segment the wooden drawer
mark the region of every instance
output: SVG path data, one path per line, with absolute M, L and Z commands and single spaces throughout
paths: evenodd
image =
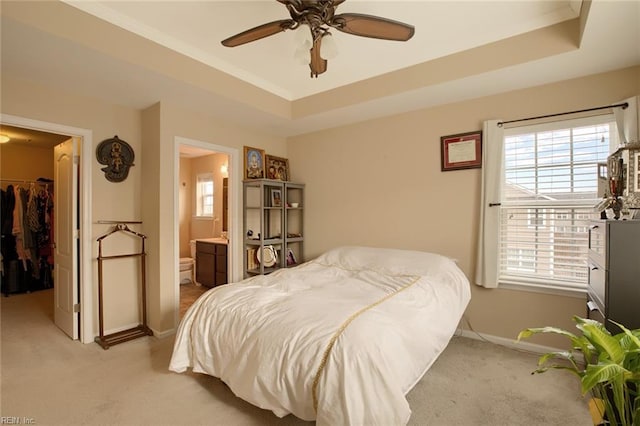
M 208 287 L 211 287 L 227 283 L 227 245 L 210 242 L 206 242 L 196 241 L 196 278 L 198 282 Z
M 227 276 L 226 272 L 216 272 L 216 279 L 215 284 L 216 286 L 220 285 L 227 284 L 228 280 L 227 281 Z
M 589 258 L 592 259 L 599 264 L 605 267 L 607 266 L 605 262 L 606 246 L 606 222 L 591 221 L 589 228 Z
M 221 272 L 226 274 L 227 268 L 227 257 L 225 256 L 216 256 L 215 264 L 216 270 L 216 272 Z
M 215 244 L 197 241 L 196 242 L 196 251 L 199 252 L 207 253 L 211 254 L 215 254 Z
M 227 244 L 220 244 L 207 242 L 203 242 L 197 241 L 196 244 L 196 250 L 201 252 L 213 254 L 226 256 L 227 252 Z
M 215 259 L 215 255 L 201 251 L 197 251 L 196 256 L 196 281 L 201 284 L 207 287 L 211 287 L 214 285 Z
M 589 272 L 588 270 L 588 284 L 592 293 L 593 293 L 598 300 L 597 300 L 601 306 L 606 306 L 606 272 L 603 266 L 596 262 L 590 255 L 588 263 Z
M 600 307 L 594 301 L 589 299 L 587 302 L 586 311 L 587 309 L 587 318 L 595 320 L 605 324 L 605 318 L 604 313 L 600 311 Z

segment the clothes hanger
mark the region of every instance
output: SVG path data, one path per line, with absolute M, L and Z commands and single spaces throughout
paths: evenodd
M 107 233 L 98 238 L 97 241 L 101 241 L 114 233 L 119 232 L 125 232 L 130 233 L 138 237 L 145 239 L 148 238 L 144 234 L 131 230 L 126 223 L 116 223 L 113 229 L 111 230 Z

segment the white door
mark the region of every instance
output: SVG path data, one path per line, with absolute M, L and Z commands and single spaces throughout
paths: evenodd
M 78 295 L 77 252 L 78 235 L 77 226 L 78 222 L 77 213 L 78 209 L 77 198 L 78 179 L 76 157 L 76 150 L 79 144 L 72 138 L 54 147 L 54 192 L 55 196 L 54 211 L 54 238 L 55 242 L 54 261 L 54 323 L 75 341 L 79 335 L 79 313 L 74 311 L 79 302 Z

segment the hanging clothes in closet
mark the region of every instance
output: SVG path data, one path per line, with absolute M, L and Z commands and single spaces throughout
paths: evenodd
M 1 191 L 2 205 L 0 221 L 1 237 L 1 255 L 2 293 L 6 296 L 12 293 L 18 293 L 39 290 L 53 287 L 52 271 L 53 265 L 53 253 L 52 249 L 53 235 L 53 196 L 50 190 L 51 180 L 43 179 L 31 182 L 2 180 L 3 185 L 10 183 Z

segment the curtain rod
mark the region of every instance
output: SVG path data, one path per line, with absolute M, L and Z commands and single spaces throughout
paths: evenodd
M 505 124 L 524 121 L 546 118 L 565 115 L 572 114 L 594 111 L 619 107 L 625 109 L 630 105 L 626 102 L 618 104 L 597 107 L 579 110 L 559 113 L 533 117 L 519 119 L 507 121 L 499 122 L 497 123 L 498 127 L 501 127 Z

